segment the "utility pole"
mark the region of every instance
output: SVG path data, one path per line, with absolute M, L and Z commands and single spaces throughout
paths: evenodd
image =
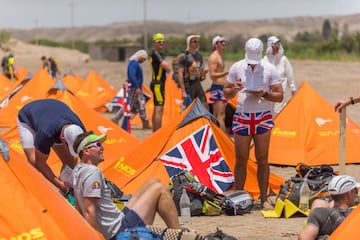
M 34 20 L 35 26 L 35 37 L 36 45 L 39 45 L 39 41 L 38 30 L 38 19 L 37 16 Z
M 143 0 L 144 4 L 143 3 L 144 7 L 144 17 L 143 27 L 144 43 L 144 49 L 147 53 L 148 49 L 148 42 L 147 25 L 147 0 Z
M 74 34 L 75 36 L 74 21 L 74 0 L 71 0 L 70 7 L 71 11 L 70 12 L 71 30 L 73 31 L 73 36 L 71 41 L 72 43 L 72 49 L 76 48 L 75 47 Z

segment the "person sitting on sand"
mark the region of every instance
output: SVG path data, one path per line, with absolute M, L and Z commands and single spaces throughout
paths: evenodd
M 358 189 L 360 185 L 353 177 L 345 175 L 339 175 L 332 178 L 329 183 L 328 188 L 329 193 L 333 201 L 329 202 L 321 199 L 317 199 L 312 203 L 311 212 L 308 218 L 306 227 L 302 231 L 299 236 L 299 240 L 326 239 L 322 237 L 330 236 L 336 229 L 352 211 L 355 199 L 358 193 Z

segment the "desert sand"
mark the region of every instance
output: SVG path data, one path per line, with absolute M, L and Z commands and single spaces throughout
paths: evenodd
M 191 228 L 200 234 L 206 234 L 210 232 L 214 232 L 218 227 L 226 233 L 234 236 L 238 239 L 280 239 L 284 240 L 291 239 L 297 239 L 297 235 L 301 230 L 306 217 L 301 217 L 268 219 L 264 218 L 259 210 L 254 210 L 250 213 L 242 216 L 193 217 Z M 73 50 L 35 46 L 13 40 L 9 45 L 15 55 L 16 61 L 16 65 L 24 67 L 34 74 L 41 66 L 40 57 L 43 55 L 56 57 L 62 74 L 70 70 L 84 78 L 90 70 L 94 70 L 116 88 L 120 87 L 122 82 L 126 79 L 126 62 L 92 61 L 87 54 L 83 54 Z M 348 99 L 349 96 L 355 96 L 359 95 L 358 89 L 360 88 L 360 70 L 358 62 L 333 62 L 299 61 L 290 59 L 294 69 L 297 88 L 301 85 L 303 81 L 307 81 L 316 91 L 330 103 L 334 104 L 341 99 Z M 292 167 L 282 167 L 272 166 L 270 171 L 286 179 L 295 174 L 295 169 Z M 358 105 L 348 107 L 347 115 L 358 124 L 360 124 L 360 110 Z M 152 133 L 150 129 L 145 131 L 135 127 L 132 132 L 139 140 L 144 139 Z M 360 168 L 354 164 L 346 167 L 346 173 L 360 179 Z M 143 64 L 145 76 L 145 84 L 149 85 L 150 75 L 149 62 Z M 204 82 L 204 88 L 210 87 L 210 79 Z M 155 224 L 163 225 L 162 221 L 157 218 Z M 229 68 L 233 62 L 226 62 L 226 67 Z M 112 114 L 104 114 L 109 117 Z

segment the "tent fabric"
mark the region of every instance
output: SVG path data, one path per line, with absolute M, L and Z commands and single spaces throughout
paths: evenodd
M 32 166 L 27 161 L 22 159 L 15 151 L 9 148 L 9 161 L 5 161 L 3 157 L 0 157 L 0 172 L 1 176 L 0 181 L 1 195 L 0 206 L 1 210 L 0 215 L 0 239 L 95 239 L 103 239 L 103 237 L 89 225 L 86 221 L 48 181 Z
M 219 153 L 223 158 L 230 169 L 235 169 L 234 142 L 211 120 L 203 116 L 196 118 L 179 128 L 179 124 L 185 119 L 190 111 L 191 113 L 193 107 L 200 103 L 197 99 L 177 117 L 175 117 L 167 124 L 137 145 L 135 150 L 130 150 L 121 155 L 116 162 L 103 169 L 106 176 L 113 181 L 126 193 L 130 194 L 135 192 L 141 185 L 145 181 L 151 177 L 158 177 L 164 184 L 168 184 L 169 180 L 169 175 L 161 159 L 168 152 L 186 138 L 202 127 L 208 127 L 212 134 L 217 147 L 219 148 Z M 250 159 L 248 163 L 248 171 L 247 180 L 245 184 L 245 189 L 251 193 L 255 197 L 259 197 L 259 192 L 256 174 L 256 163 Z M 277 194 L 281 185 L 285 180 L 271 173 L 269 187 Z M 201 168 L 202 164 L 198 164 L 196 167 Z M 208 147 L 206 144 L 204 147 Z
M 82 85 L 85 81 L 84 79 L 72 72 L 68 72 L 63 78 L 62 81 L 69 91 L 70 91 L 74 94 L 79 91 Z
M 305 81 L 304 81 L 296 94 L 275 118 L 275 126 L 271 132 L 271 137 L 269 149 L 269 164 L 295 166 L 299 163 L 303 163 L 310 166 L 317 166 L 323 164 L 335 165 L 339 163 L 339 133 L 340 125 L 339 114 L 333 110 L 335 108 L 322 97 Z M 347 118 L 346 139 L 346 163 L 360 163 L 358 152 L 360 148 L 360 142 L 359 127 L 349 118 Z M 254 159 L 254 150 L 252 147 L 250 156 Z
M 0 127 L 10 127 L 16 124 L 17 115 L 19 110 L 26 104 L 37 99 L 46 98 L 48 91 L 52 86 L 55 82 L 49 76 L 48 71 L 41 69 L 30 79 L 28 83 L 23 86 L 18 92 L 13 95 L 7 105 L 0 109 Z
M 183 99 L 182 101 L 181 90 L 176 85 L 175 81 L 173 80 L 171 75 L 168 75 L 167 79 L 165 82 L 165 90 L 166 96 L 162 120 L 162 125 L 166 125 L 172 118 L 180 115 Z M 146 96 L 150 97 L 146 102 L 146 115 L 149 120 L 150 126 L 152 123 L 152 116 L 154 108 L 152 91 L 145 85 L 143 83 L 142 89 Z M 122 87 L 115 97 L 111 102 L 107 104 L 109 112 L 113 107 L 117 105 L 121 105 L 123 101 L 123 97 L 124 95 Z M 139 114 L 137 114 L 131 118 L 131 125 L 138 126 L 142 126 L 142 122 L 140 118 Z
M 94 71 L 90 71 L 87 76 L 84 82 L 80 88 L 80 89 L 74 94 L 91 108 L 96 110 L 103 113 L 106 109 L 105 105 L 112 100 L 115 96 L 117 92 L 115 88 L 99 75 Z
M 356 207 L 351 213 L 348 217 L 345 218 L 344 222 L 342 222 L 338 228 L 332 233 L 328 239 L 331 240 L 345 239 L 348 240 L 355 240 L 359 239 L 358 234 L 357 236 L 360 222 L 360 207 Z
M 54 95 L 49 95 L 49 96 L 65 103 L 77 114 L 84 124 L 87 130 L 93 130 L 97 134 L 107 134 L 107 138 L 104 144 L 106 150 L 104 154 L 106 161 L 99 165 L 100 168 L 104 168 L 113 162 L 117 161 L 119 157 L 124 152 L 136 146 L 140 141 L 130 134 L 96 111 L 90 108 L 84 103 L 71 94 L 68 90 L 64 91 L 60 91 Z M 16 125 L 1 134 L 9 143 L 9 146 L 20 154 L 26 159 L 20 143 Z M 51 150 L 48 162 L 55 173 L 59 173 L 62 166 L 56 154 Z

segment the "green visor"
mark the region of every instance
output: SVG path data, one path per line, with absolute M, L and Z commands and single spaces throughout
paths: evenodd
M 94 134 L 90 134 L 90 135 L 84 138 L 80 143 L 77 149 L 77 154 L 78 154 L 89 144 L 95 142 L 104 142 L 106 139 L 106 134 L 103 134 L 98 136 Z

